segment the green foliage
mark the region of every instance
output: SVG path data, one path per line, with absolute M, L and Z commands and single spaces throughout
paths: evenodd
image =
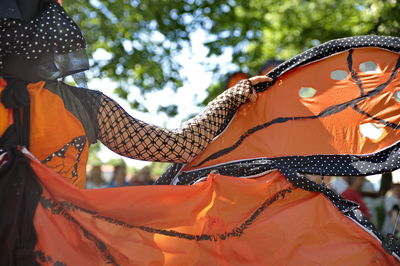
M 152 177 L 157 178 L 161 176 L 167 169 L 171 164 L 171 163 L 153 162 L 147 167 L 150 167 L 151 175 Z
M 206 105 L 211 101 L 217 96 L 224 91 L 225 87 L 223 84 L 223 82 L 217 82 L 213 84 L 206 90 L 208 91 L 208 95 L 201 103 L 201 105 Z
M 377 223 L 376 228 L 377 226 L 378 231 L 381 231 L 383 227 L 386 215 L 386 212 L 384 206 L 381 204 L 377 206 L 376 205 L 375 210 L 377 218 Z
M 208 33 L 209 39 L 206 44 L 209 49 L 209 57 L 222 54 L 228 47 L 233 50 L 232 62 L 241 70 L 254 74 L 264 61 L 270 58 L 286 59 L 308 48 L 332 39 L 354 35 L 377 34 L 400 36 L 400 0 L 284 0 L 280 1 L 270 0 L 148 0 L 144 1 L 134 0 L 63 0 L 65 7 L 81 27 L 89 45 L 89 50 L 91 54 L 100 48 L 109 53 L 109 58 L 92 62 L 95 75 L 101 77 L 108 77 L 121 84 L 116 93 L 121 97 L 126 99 L 133 85 L 138 86 L 143 93 L 168 87 L 176 89 L 181 86 L 184 81 L 180 75 L 181 67 L 174 58 L 186 45 L 190 44 L 190 33 L 200 28 Z M 209 70 L 219 74 L 220 79 L 226 74 L 226 70 L 211 66 Z M 134 102 L 131 106 L 141 109 L 140 103 Z M 210 89 L 210 94 L 215 94 L 216 89 Z
M 115 159 L 110 159 L 106 164 L 114 166 L 120 166 L 118 165 L 125 166 L 126 166 L 126 162 L 121 158 L 113 158 Z
M 100 142 L 98 142 L 96 143 L 91 145 L 89 149 L 89 153 L 88 164 L 91 165 L 102 165 L 103 163 L 103 162 L 98 156 L 98 152 L 99 152 L 101 148 L 100 146 Z
M 143 93 L 164 88 L 168 86 L 175 89 L 182 86 L 182 79 L 179 74 L 180 65 L 172 58 L 182 49 L 182 44 L 188 40 L 190 31 L 190 26 L 177 17 L 184 12 L 185 2 L 176 0 L 168 1 L 160 1 L 150 0 L 142 1 L 116 0 L 110 1 L 106 0 L 78 1 L 66 0 L 62 3 L 69 13 L 81 28 L 88 44 L 89 55 L 92 59 L 95 50 L 100 50 L 109 57 L 92 62 L 92 70 L 93 76 L 110 78 L 120 84 L 116 92 L 119 97 L 126 99 L 132 86 L 138 86 Z M 131 105 L 136 108 L 145 111 L 142 105 L 136 102 Z
M 166 106 L 161 106 L 158 108 L 158 112 L 163 112 L 167 114 L 168 116 L 173 117 L 177 115 L 178 113 L 178 106 L 176 105 L 170 105 Z

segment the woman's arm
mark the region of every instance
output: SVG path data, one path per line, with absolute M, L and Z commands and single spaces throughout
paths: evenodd
M 132 117 L 120 106 L 114 101 L 104 95 L 100 101 L 100 107 L 97 118 L 98 128 L 98 138 L 102 143 L 115 152 L 121 155 L 132 158 L 151 161 L 156 161 L 180 163 L 185 163 L 197 156 L 220 131 L 229 114 L 230 110 L 238 108 L 242 104 L 249 100 L 255 100 L 255 93 L 251 86 L 261 82 L 271 81 L 269 77 L 263 76 L 254 77 L 249 80 L 243 80 L 233 87 L 227 90 L 221 94 L 209 104 L 203 112 L 185 123 L 178 129 L 170 130 L 146 123 Z

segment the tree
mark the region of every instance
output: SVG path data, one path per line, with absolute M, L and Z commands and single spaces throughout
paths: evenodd
M 170 165 L 171 167 L 171 163 L 153 162 L 147 167 L 150 167 L 151 175 L 152 177 L 156 177 L 157 178 L 161 176 L 167 169 Z
M 88 162 L 89 165 L 102 165 L 104 162 L 99 158 L 98 153 L 100 150 L 101 149 L 100 142 L 98 142 L 96 143 L 91 145 L 89 149 L 89 153 Z
M 63 0 L 65 7 L 81 27 L 89 45 L 89 54 L 100 49 L 109 53 L 109 58 L 91 62 L 96 76 L 108 77 L 121 84 L 115 92 L 122 98 L 127 98 L 133 85 L 139 87 L 143 93 L 168 87 L 175 88 L 180 87 L 184 81 L 179 74 L 181 67 L 174 58 L 185 46 L 190 45 L 191 33 L 197 30 L 204 30 L 210 38 L 205 45 L 209 48 L 208 57 L 222 54 L 226 49 L 233 49 L 231 62 L 237 65 L 238 69 L 254 74 L 264 61 L 273 57 L 287 59 L 305 49 L 335 38 L 368 34 L 400 35 L 400 0 L 350 0 L 346 1 L 332 0 L 284 0 L 280 1 L 270 0 L 150 0 L 143 1 L 134 0 Z M 216 81 L 228 73 L 218 65 L 210 65 L 208 70 L 216 73 Z M 213 86 L 209 92 L 214 94 L 222 86 Z M 132 107 L 141 109 L 140 103 L 132 101 Z M 172 110 L 171 114 L 176 113 L 174 107 L 163 109 Z

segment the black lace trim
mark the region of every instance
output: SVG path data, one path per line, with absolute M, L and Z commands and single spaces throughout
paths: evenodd
M 50 263 L 54 266 L 66 266 L 68 265 L 58 260 L 53 259 L 51 256 L 46 255 L 43 251 L 39 250 L 36 250 L 34 253 L 37 260 L 39 260 L 39 263 L 44 263 L 48 264 Z
M 65 159 L 65 155 L 68 150 L 72 147 L 73 147 L 78 151 L 76 157 L 74 165 L 72 170 L 71 173 L 72 178 L 76 179 L 78 176 L 78 165 L 81 159 L 81 156 L 86 143 L 86 136 L 80 136 L 73 139 L 62 147 L 62 148 L 49 155 L 49 156 L 41 162 L 50 168 L 54 168 L 55 167 L 50 167 L 47 162 L 50 162 L 56 157 L 60 158 Z M 65 176 L 65 173 L 63 173 L 64 166 L 62 166 L 62 170 L 60 170 L 56 171 L 64 176 Z
M 74 218 L 69 212 L 75 210 L 84 210 L 78 207 L 72 208 L 59 203 L 51 199 L 46 199 L 41 196 L 40 199 L 40 203 L 45 209 L 49 209 L 53 215 L 60 215 L 62 216 L 77 226 L 82 233 L 86 238 L 94 243 L 96 247 L 101 253 L 105 263 L 113 265 L 119 265 L 108 249 L 107 245 L 99 239 L 92 233 L 86 228 L 79 223 L 79 221 Z

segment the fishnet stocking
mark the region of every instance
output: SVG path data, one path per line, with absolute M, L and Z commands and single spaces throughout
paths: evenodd
M 180 128 L 172 130 L 164 129 L 141 121 L 132 117 L 121 107 L 113 100 L 103 95 L 100 101 L 100 109 L 97 117 L 98 125 L 98 138 L 102 143 L 115 152 L 124 156 L 143 160 L 182 163 L 188 162 L 201 152 L 214 137 L 219 133 L 231 112 L 247 101 L 252 93 L 252 88 L 249 80 L 242 80 L 235 86 L 227 90 L 211 102 L 202 113 L 183 124 Z

